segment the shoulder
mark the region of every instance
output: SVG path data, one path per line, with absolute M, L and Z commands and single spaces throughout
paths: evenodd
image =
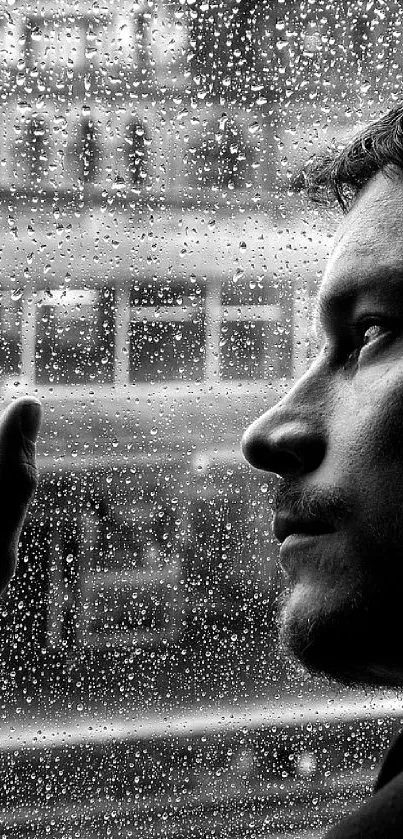
M 364 805 L 326 833 L 324 839 L 365 839 L 402 839 L 403 835 L 403 772 L 402 771 L 374 794 Z

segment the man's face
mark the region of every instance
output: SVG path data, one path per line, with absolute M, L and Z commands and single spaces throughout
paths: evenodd
M 403 684 L 403 174 L 388 178 L 381 172 L 366 185 L 342 223 L 320 288 L 318 304 L 324 344 L 315 362 L 284 399 L 257 420 L 246 431 L 243 442 L 244 454 L 254 467 L 280 475 L 274 531 L 282 543 L 279 557 L 288 583 L 281 614 L 281 632 L 286 645 L 309 668 L 349 682 Z

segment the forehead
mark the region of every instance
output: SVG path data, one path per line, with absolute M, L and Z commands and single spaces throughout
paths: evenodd
M 325 271 L 319 294 L 319 298 L 328 298 L 334 295 L 354 293 L 357 287 L 361 288 L 370 282 L 371 278 L 378 279 L 400 275 L 403 285 L 403 174 L 393 170 L 389 175 L 382 172 L 373 177 L 359 194 L 352 207 L 341 223 L 336 234 L 334 246 Z

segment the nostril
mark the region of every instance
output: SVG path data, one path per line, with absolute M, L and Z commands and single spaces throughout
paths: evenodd
M 276 458 L 272 459 L 272 470 L 277 474 L 284 476 L 284 477 L 297 475 L 304 472 L 304 462 L 295 452 L 284 450 L 278 453 L 277 462 Z
M 281 425 L 271 430 L 258 421 L 247 430 L 242 441 L 242 448 L 244 456 L 252 466 L 260 470 L 286 476 L 298 475 L 314 471 L 322 462 L 325 452 L 325 442 L 323 436 L 317 433 L 311 426 L 300 423 L 293 423 Z
M 303 461 L 296 453 L 279 447 L 274 450 L 263 440 L 259 441 L 255 440 L 253 445 L 243 446 L 243 451 L 244 455 L 250 464 L 255 468 L 264 471 L 285 475 L 295 474 L 303 471 Z

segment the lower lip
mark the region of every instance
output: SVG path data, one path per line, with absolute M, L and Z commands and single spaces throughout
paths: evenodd
M 327 532 L 322 534 L 313 534 L 297 533 L 289 535 L 283 542 L 280 548 L 280 564 L 284 571 L 288 573 L 295 569 L 296 564 L 300 565 L 306 556 L 306 554 L 323 550 L 323 542 L 335 534 Z

